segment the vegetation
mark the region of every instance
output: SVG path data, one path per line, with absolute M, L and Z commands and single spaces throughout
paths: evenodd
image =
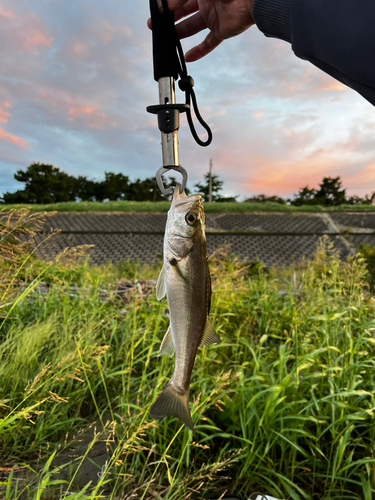
M 24 205 L 20 204 L 4 205 L 2 209 L 7 211 L 15 209 L 20 209 L 28 207 L 32 213 L 41 212 L 87 212 L 91 211 L 96 212 L 145 212 L 164 213 L 168 212 L 170 205 L 170 201 L 156 202 L 140 202 L 115 201 L 106 203 L 96 202 L 71 202 L 42 205 L 37 204 L 33 205 Z M 308 205 L 300 206 L 282 205 L 274 202 L 256 203 L 220 202 L 222 203 L 204 203 L 205 213 L 246 213 L 259 212 L 282 213 L 309 213 L 342 211 L 369 212 L 375 211 L 375 206 L 369 205 L 363 205 L 355 206 L 351 205 L 331 206 L 327 206 Z
M 166 197 L 162 195 L 157 185 L 155 178 L 137 179 L 132 183 L 127 175 L 106 172 L 103 182 L 90 180 L 83 176 L 75 177 L 60 171 L 58 167 L 33 162 L 25 171 L 19 170 L 13 175 L 16 180 L 25 183 L 24 188 L 13 193 L 3 193 L 0 202 L 13 206 L 21 204 L 36 204 L 43 205 L 84 202 L 100 204 L 104 201 L 116 202 L 120 201 L 131 202 L 146 202 L 161 203 L 165 200 L 171 200 L 171 195 Z M 357 196 L 346 198 L 346 190 L 342 188 L 341 178 L 324 177 L 318 189 L 311 189 L 307 186 L 300 188 L 299 192 L 291 199 L 285 199 L 278 196 L 257 195 L 245 200 L 246 207 L 262 204 L 262 209 L 268 210 L 265 205 L 272 206 L 285 205 L 303 208 L 307 206 L 340 207 L 347 205 L 352 206 L 371 206 L 374 199 L 375 192 L 362 198 Z M 210 178 L 211 182 L 212 202 L 231 204 L 232 211 L 253 211 L 254 209 L 235 207 L 238 196 L 224 198 L 221 194 L 224 182 L 219 177 L 208 172 L 204 176 L 203 182 L 196 183 L 194 187 L 201 193 L 205 202 L 209 202 Z M 172 177 L 164 179 L 165 187 L 176 186 L 177 180 Z M 211 211 L 225 211 L 223 206 Z M 184 190 L 189 194 L 189 189 Z M 94 206 L 85 204 L 82 206 Z
M 69 175 L 50 165 L 34 163 L 24 171 L 20 170 L 13 176 L 16 180 L 25 183 L 24 189 L 11 193 L 7 192 L 2 195 L 3 202 L 7 204 L 45 204 L 81 201 L 88 202 L 92 201 L 101 202 L 105 200 L 115 201 L 119 200 L 156 202 L 165 200 L 158 187 L 155 178 L 140 179 L 130 182 L 129 177 L 119 174 L 105 172 L 105 179 L 99 182 L 90 180 L 83 176 L 75 177 Z M 176 181 L 172 178 L 165 181 L 165 186 L 175 185 Z
M 271 202 L 283 205 L 287 204 L 299 207 L 313 206 L 332 207 L 341 207 L 345 205 L 353 206 L 372 205 L 375 196 L 375 192 L 370 195 L 366 195 L 362 198 L 358 196 L 346 197 L 346 190 L 342 188 L 342 183 L 339 176 L 335 178 L 324 177 L 318 189 L 310 188 L 307 186 L 299 189 L 298 193 L 294 195 L 292 199 L 286 199 L 276 196 L 268 196 L 263 194 L 252 197 L 246 200 L 246 202 L 257 203 L 266 203 Z
M 209 202 L 210 180 L 211 176 L 211 194 L 212 202 L 228 203 L 235 203 L 237 196 L 233 197 L 224 197 L 219 193 L 222 191 L 224 182 L 220 179 L 218 175 L 213 175 L 209 172 L 204 175 L 204 181 L 200 183 L 196 183 L 195 186 L 196 190 L 201 193 L 205 202 Z
M 317 190 L 311 189 L 307 186 L 300 189 L 297 195 L 294 195 L 294 199 L 290 201 L 291 204 L 296 206 L 307 205 L 319 205 L 338 206 L 346 203 L 351 204 L 362 204 L 353 202 L 361 199 L 357 197 L 347 199 L 345 189 L 342 189 L 342 183 L 339 176 L 335 178 L 325 177 Z M 367 199 L 367 203 L 371 203 L 372 199 Z
M 245 202 L 250 203 L 275 203 L 285 205 L 288 201 L 278 196 L 269 196 L 262 194 L 261 195 L 257 195 L 247 199 Z
M 361 255 L 365 261 L 368 273 L 368 282 L 371 293 L 375 292 L 375 247 L 364 243 L 362 243 L 358 250 Z
M 93 268 L 64 252 L 55 263 L 40 263 L 30 252 L 34 233 L 27 227 L 39 225 L 42 215 L 21 213 L 2 214 L 0 263 L 1 287 L 0 358 L 0 497 L 7 500 L 61 498 L 84 499 L 140 500 L 217 498 L 225 493 L 245 497 L 258 490 L 284 500 L 371 499 L 374 492 L 375 403 L 375 304 L 368 292 L 366 262 L 359 256 L 342 264 L 324 240 L 313 261 L 299 268 L 267 271 L 261 263 L 241 263 L 225 252 L 210 257 L 213 286 L 212 322 L 223 343 L 203 348 L 197 356 L 191 384 L 191 405 L 195 434 L 180 426 L 175 419 L 152 422 L 147 415 L 150 405 L 172 374 L 173 359 L 155 356 L 168 325 L 165 302 L 158 302 L 151 290 L 136 286 L 131 293 L 119 295 L 119 283 L 158 277 L 160 262 L 148 267 L 127 263 Z M 77 479 L 86 456 L 104 432 L 108 456 L 98 480 L 84 487 Z M 97 429 L 86 449 L 62 463 L 74 437 L 95 422 Z M 66 480 L 59 474 L 63 463 L 70 472 Z

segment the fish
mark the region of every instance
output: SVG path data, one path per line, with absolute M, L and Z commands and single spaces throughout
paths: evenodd
M 193 425 L 189 405 L 189 396 L 190 380 L 198 347 L 221 341 L 210 322 L 209 317 L 211 298 L 211 281 L 206 247 L 205 226 L 205 218 L 201 194 L 186 195 L 184 191 L 180 195 L 180 184 L 176 185 L 166 224 L 163 249 L 163 266 L 156 287 L 156 296 L 159 301 L 166 295 L 169 309 L 170 325 L 160 346 L 159 356 L 164 354 L 172 357 L 175 353 L 175 364 L 173 376 L 150 408 L 149 415 L 154 419 L 161 419 L 167 416 L 173 416 L 193 431 Z

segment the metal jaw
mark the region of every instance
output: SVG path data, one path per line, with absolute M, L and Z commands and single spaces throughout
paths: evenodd
M 162 177 L 164 173 L 168 172 L 170 170 L 174 170 L 182 174 L 182 179 L 180 191 L 179 191 L 181 195 L 185 190 L 188 178 L 187 171 L 183 167 L 179 166 L 177 167 L 173 166 L 171 167 L 162 167 L 157 171 L 156 176 L 156 180 L 159 188 L 163 195 L 169 195 L 173 193 L 175 188 L 172 186 L 166 189 L 164 186 Z
M 173 193 L 174 187 L 165 188 L 162 177 L 164 173 L 173 170 L 181 173 L 182 179 L 180 193 L 182 194 L 186 187 L 188 175 L 185 169 L 179 165 L 178 137 L 179 119 L 179 113 L 186 111 L 187 105 L 176 105 L 175 92 L 175 85 L 173 77 L 163 77 L 158 80 L 159 90 L 159 106 L 149 106 L 148 111 L 154 113 L 158 110 L 163 112 L 160 116 L 158 113 L 159 123 L 159 128 L 163 129 L 161 134 L 161 138 L 163 162 L 163 166 L 158 171 L 156 175 L 157 183 L 163 195 L 169 195 Z M 169 122 L 171 125 L 171 132 L 166 132 Z M 161 121 L 164 123 L 161 128 Z M 170 105 L 170 110 L 167 109 Z

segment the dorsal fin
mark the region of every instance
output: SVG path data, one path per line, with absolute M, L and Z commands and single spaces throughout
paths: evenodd
M 200 346 L 206 345 L 214 343 L 219 343 L 222 341 L 221 340 L 215 331 L 209 320 L 208 316 L 206 322 L 206 323 L 204 331 L 201 342 L 200 341 Z
M 169 327 L 165 335 L 161 344 L 158 356 L 165 355 L 167 355 L 171 357 L 173 356 L 175 352 L 175 348 L 172 335 L 171 332 L 171 328 Z

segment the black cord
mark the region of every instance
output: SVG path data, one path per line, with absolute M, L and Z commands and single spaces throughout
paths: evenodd
M 205 147 L 212 143 L 212 132 L 210 127 L 204 120 L 200 114 L 196 97 L 193 87 L 194 85 L 194 79 L 188 75 L 187 68 L 181 43 L 178 37 L 175 28 L 174 30 L 175 38 L 174 42 L 176 46 L 180 67 L 178 72 L 180 77 L 179 86 L 182 91 L 185 92 L 185 102 L 189 107 L 186 111 L 189 128 L 196 142 L 201 146 Z M 198 121 L 205 130 L 206 130 L 208 137 L 206 141 L 202 141 L 199 137 L 196 130 L 193 120 L 190 105 L 192 102 L 195 115 Z M 165 13 L 170 13 L 168 7 L 167 0 L 162 0 L 162 5 Z

